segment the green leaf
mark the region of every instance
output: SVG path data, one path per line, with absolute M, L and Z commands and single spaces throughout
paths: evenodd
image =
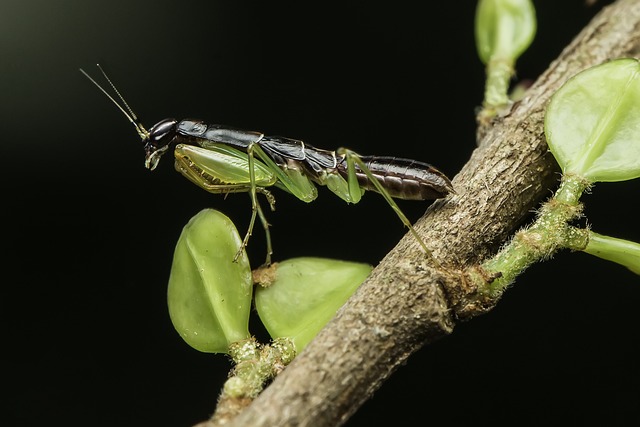
M 545 131 L 548 144 L 564 173 L 576 174 L 585 178 L 591 182 L 606 181 L 620 181 L 640 177 L 640 63 L 635 59 L 618 59 L 586 70 L 569 79 L 553 96 L 547 108 L 545 120 Z
M 168 300 L 169 312 L 173 325 L 182 338 L 192 347 L 203 352 L 227 353 L 230 344 L 250 337 L 248 330 L 248 321 L 250 312 L 253 286 L 250 266 L 244 251 L 235 263 L 234 257 L 241 245 L 241 240 L 235 227 L 229 218 L 216 210 L 206 209 L 194 216 L 184 228 L 175 249 L 168 289 Z
M 588 244 L 583 251 L 592 255 L 623 265 L 636 274 L 640 274 L 640 244 L 626 240 L 611 237 L 598 234 L 590 231 Z
M 475 26 L 475 37 L 478 54 L 483 63 L 487 64 L 493 60 L 507 61 L 511 64 L 515 63 L 516 59 L 529 47 L 536 33 L 536 19 L 534 6 L 531 0 L 479 0 L 476 11 Z
M 256 308 L 261 319 L 272 338 L 291 338 L 298 352 L 306 346 L 334 315 L 370 273 L 372 267 L 366 264 L 319 258 L 295 258 L 276 264 L 275 280 L 269 287 L 257 287 L 255 298 Z

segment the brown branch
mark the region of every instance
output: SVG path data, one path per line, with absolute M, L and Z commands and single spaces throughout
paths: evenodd
M 452 332 L 457 319 L 473 317 L 491 308 L 495 301 L 486 300 L 467 287 L 462 275 L 454 272 L 472 265 L 495 251 L 543 198 L 547 197 L 557 178 L 557 167 L 545 144 L 543 130 L 544 109 L 550 97 L 566 79 L 584 69 L 613 58 L 637 56 L 640 50 L 640 3 L 636 0 L 620 0 L 600 12 L 528 91 L 527 96 L 488 129 L 469 161 L 453 181 L 458 195 L 434 204 L 415 226 L 440 262 L 450 266 L 448 271 L 439 271 L 431 267 L 413 238 L 407 236 L 394 248 L 318 337 L 276 379 L 253 403 L 227 425 L 240 426 L 333 426 L 343 424 L 400 364 L 422 346 Z

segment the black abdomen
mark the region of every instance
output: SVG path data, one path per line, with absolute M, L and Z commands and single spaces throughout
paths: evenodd
M 401 199 L 414 200 L 430 200 L 444 197 L 454 191 L 451 182 L 445 175 L 427 163 L 402 158 L 375 156 L 359 156 L 382 186 L 392 197 Z M 374 185 L 360 168 L 356 167 L 356 173 L 360 186 L 368 190 L 377 191 Z M 343 177 L 347 179 L 346 162 L 340 164 L 339 171 Z

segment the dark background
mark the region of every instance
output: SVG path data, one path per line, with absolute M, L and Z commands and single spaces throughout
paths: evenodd
M 174 246 L 183 225 L 200 210 L 209 206 L 225 212 L 244 232 L 249 216 L 249 200 L 245 195 L 215 196 L 200 190 L 176 173 L 167 157 L 152 174 L 144 168 L 142 146 L 133 128 L 106 98 L 77 71 L 80 66 L 97 76 L 96 61 L 103 65 L 147 127 L 164 117 L 194 118 L 296 138 L 329 150 L 343 145 L 363 153 L 409 157 L 433 163 L 452 177 L 463 166 L 475 146 L 474 110 L 482 100 L 483 68 L 475 53 L 473 34 L 474 2 L 350 2 L 5 0 L 0 7 L 0 77 L 4 247 L 2 309 L 3 425 L 189 426 L 208 417 L 230 366 L 226 356 L 202 354 L 188 347 L 173 330 L 166 308 L 166 285 Z M 415 419 L 461 425 L 500 423 L 528 425 L 595 422 L 610 425 L 629 425 L 640 421 L 639 323 L 640 279 L 620 266 L 578 253 L 564 252 L 526 272 L 493 312 L 458 326 L 454 334 L 416 353 L 347 424 L 351 426 L 415 423 Z M 316 202 L 307 205 L 277 190 L 278 210 L 270 214 L 276 261 L 303 254 L 377 263 L 404 233 L 403 227 L 381 197 L 370 193 L 358 205 L 348 206 L 323 188 Z M 583 0 L 537 1 L 539 35 L 518 64 L 520 78 L 536 78 L 607 1 L 587 8 Z M 598 184 L 584 200 L 590 225 L 598 232 L 640 241 L 636 210 L 639 183 Z M 264 238 L 258 230 L 248 250 L 255 265 L 264 259 Z M 403 202 L 400 207 L 415 221 L 427 203 Z

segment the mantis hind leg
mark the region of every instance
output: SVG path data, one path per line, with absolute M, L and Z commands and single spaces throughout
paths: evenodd
M 249 180 L 250 178 L 249 194 L 252 206 L 252 212 L 248 228 L 241 245 L 232 261 L 236 262 L 239 257 L 246 248 L 254 228 L 256 217 L 259 217 L 261 223 L 265 231 L 267 250 L 265 265 L 267 266 L 271 264 L 272 247 L 269 226 L 270 226 L 258 201 L 257 197 L 257 193 L 261 193 L 265 195 L 269 203 L 271 210 L 275 210 L 275 198 L 269 191 L 262 187 L 256 185 L 254 165 L 253 144 L 251 143 L 247 149 L 248 158 Z
M 431 252 L 416 231 L 408 219 L 401 210 L 394 200 L 358 155 L 359 154 L 344 148 L 338 149 L 338 154 L 342 154 L 346 155 L 347 167 L 348 174 L 347 179 L 350 193 L 355 196 L 360 190 L 355 169 L 355 164 L 362 171 L 373 184 L 378 192 L 381 194 L 397 215 L 402 222 L 409 230 L 428 256 L 432 258 Z

